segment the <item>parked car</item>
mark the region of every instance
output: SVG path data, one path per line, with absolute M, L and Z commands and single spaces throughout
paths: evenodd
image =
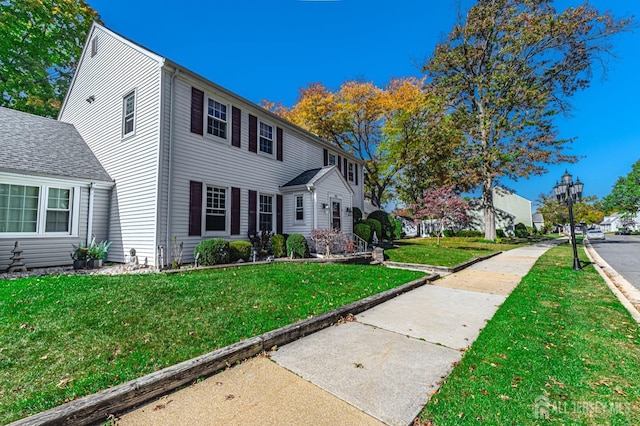
M 614 233 L 617 235 L 631 235 L 631 231 L 627 228 L 620 228 Z
M 586 236 L 588 240 L 605 240 L 605 235 L 601 230 L 595 229 L 591 229 L 587 230 Z

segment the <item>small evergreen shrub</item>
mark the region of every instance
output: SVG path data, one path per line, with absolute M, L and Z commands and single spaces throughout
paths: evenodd
M 362 211 L 359 208 L 355 207 L 353 209 L 353 223 L 355 224 L 361 221 L 363 217 Z
M 378 239 L 391 239 L 394 228 L 392 224 L 390 219 L 389 214 L 381 210 L 378 210 L 373 212 L 368 215 L 367 219 L 371 219 L 376 220 L 381 224 L 381 230 L 377 233 Z
M 252 245 L 249 241 L 233 241 L 229 243 L 230 262 L 235 262 L 242 258 L 245 262 L 249 260 L 251 255 Z
M 284 236 L 280 234 L 276 234 L 271 237 L 271 250 L 272 254 L 275 258 L 279 258 L 286 257 L 287 253 L 286 248 L 286 240 Z
M 497 229 L 496 232 L 496 236 L 499 238 L 505 238 L 506 236 L 506 235 L 503 229 Z
M 287 255 L 290 256 L 293 252 L 293 257 L 298 258 L 306 258 L 310 257 L 308 243 L 305 237 L 301 234 L 291 234 L 286 241 Z
M 484 235 L 481 231 L 471 230 L 460 230 L 462 231 L 458 231 L 455 235 L 458 237 L 480 237 Z
M 398 218 L 394 218 L 393 220 L 394 230 L 393 235 L 393 239 L 396 240 L 402 238 L 403 231 L 402 224 L 401 220 Z
M 199 265 L 208 266 L 219 264 L 229 263 L 230 253 L 229 242 L 220 238 L 216 238 L 214 239 L 204 240 L 199 243 L 194 250 L 194 257 L 200 252 L 200 256 L 198 261 Z
M 449 229 L 445 229 L 443 232 L 443 236 L 446 237 L 453 237 L 455 234 L 453 230 Z
M 383 238 L 382 233 L 382 226 L 380 222 L 378 220 L 374 219 L 367 219 L 363 221 L 360 223 L 365 223 L 371 227 L 372 231 L 372 237 L 373 239 L 373 234 L 375 231 L 375 234 L 378 239 L 382 239 Z
M 514 233 L 516 237 L 520 238 L 524 238 L 528 237 L 529 233 L 528 233 L 526 225 L 525 225 L 521 222 L 517 224 L 516 223 Z
M 371 242 L 372 237 L 373 233 L 371 228 L 367 223 L 361 222 L 362 223 L 357 223 L 354 228 L 354 233 L 359 237 L 368 243 Z

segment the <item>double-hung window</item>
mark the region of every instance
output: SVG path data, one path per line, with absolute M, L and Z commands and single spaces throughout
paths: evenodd
M 260 195 L 259 202 L 259 231 L 273 231 L 273 196 L 267 195 Z
M 123 137 L 134 133 L 135 129 L 135 90 L 126 95 L 123 99 Z
M 328 165 L 336 165 L 336 155 L 331 153 L 329 153 L 328 156 Z
M 302 195 L 299 195 L 295 196 L 295 220 L 298 221 L 303 221 L 304 219 L 304 200 Z
M 226 188 L 210 186 L 207 187 L 206 198 L 205 227 L 206 231 L 225 231 L 226 227 L 227 205 L 227 192 Z
M 272 155 L 273 153 L 273 126 L 262 122 L 260 122 L 259 146 L 260 152 Z
M 348 180 L 351 182 L 355 181 L 354 180 L 354 164 L 350 162 L 348 164 Z
M 227 138 L 227 125 L 228 127 L 227 105 L 221 103 L 209 97 L 207 105 L 207 133 L 220 138 L 225 139 Z
M 63 188 L 45 185 L 36 185 L 8 183 L 0 183 L 0 234 L 30 234 L 36 236 L 51 234 L 65 234 L 69 235 L 77 232 L 77 224 L 73 230 L 74 213 L 77 217 L 77 201 L 73 199 L 77 197 L 73 188 Z

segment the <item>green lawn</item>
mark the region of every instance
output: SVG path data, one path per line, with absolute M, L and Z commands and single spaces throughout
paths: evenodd
M 445 237 L 440 239 L 440 245 L 437 245 L 437 238 L 418 238 L 399 240 L 394 243 L 399 247 L 385 250 L 385 255 L 388 255 L 389 261 L 398 262 L 429 265 L 451 267 L 474 258 L 487 255 L 501 251 L 509 250 L 524 244 L 499 244 L 487 242 L 478 242 L 478 238 Z
M 193 357 L 389 289 L 421 277 L 421 273 L 361 265 L 276 263 L 233 268 L 168 274 L 108 276 L 58 276 L 0 281 L 0 425 L 149 373 Z
M 569 244 L 563 244 L 544 255 L 500 308 L 473 345 L 443 384 L 440 392 L 434 395 L 421 414 L 424 424 L 446 425 L 463 424 L 522 425 L 529 424 L 640 425 L 640 328 L 614 296 L 591 265 L 580 271 L 572 271 L 572 252 Z

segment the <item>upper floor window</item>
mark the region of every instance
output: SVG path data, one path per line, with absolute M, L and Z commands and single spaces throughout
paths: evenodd
M 19 233 L 40 235 L 51 233 L 60 233 L 71 234 L 73 213 L 77 213 L 77 206 L 73 199 L 74 191 L 70 188 L 60 188 L 44 185 L 40 186 L 0 183 L 0 233 Z M 47 202 L 41 202 L 42 195 Z
M 295 220 L 298 221 L 303 221 L 304 219 L 304 200 L 302 195 L 297 195 L 295 198 Z
M 228 123 L 227 114 L 227 106 L 209 97 L 207 107 L 207 133 L 219 137 L 223 139 L 227 139 L 227 127 Z
M 259 231 L 273 231 L 273 196 L 267 195 L 260 195 L 259 202 L 260 200 L 259 209 Z
M 94 36 L 91 42 L 91 57 L 94 57 L 98 52 L 98 35 Z
M 352 163 L 348 163 L 348 180 L 351 182 L 355 181 L 354 180 L 354 164 Z
M 336 155 L 331 153 L 329 153 L 328 156 L 328 165 L 336 165 Z
M 135 129 L 135 90 L 126 95 L 123 99 L 123 137 L 133 133 Z
M 227 212 L 226 205 L 227 193 L 226 188 L 208 186 L 207 189 L 206 198 L 205 227 L 206 231 L 224 231 L 226 228 L 226 218 Z
M 269 154 L 273 155 L 273 126 L 262 122 L 260 122 L 259 147 L 260 151 Z

